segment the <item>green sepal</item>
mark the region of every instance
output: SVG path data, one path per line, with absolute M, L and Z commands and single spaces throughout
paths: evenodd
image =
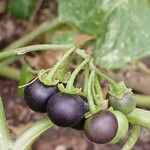
M 47 79 L 47 75 L 46 70 L 42 70 L 38 73 L 38 77 L 41 82 L 48 86 L 53 85 L 55 85 L 59 83 L 59 80 L 54 80 L 52 81 L 51 79 Z
M 125 94 L 132 91 L 131 90 L 131 89 L 126 87 L 126 86 L 123 81 L 121 83 L 120 81 L 117 85 L 117 83 L 115 84 L 111 84 L 110 87 L 110 91 L 108 93 L 112 96 L 116 97 L 118 99 L 122 99 L 124 95 Z
M 97 113 L 103 109 L 97 106 L 96 107 L 96 108 L 93 112 L 90 111 L 86 113 L 85 112 L 85 116 L 84 114 L 85 118 L 88 118 L 93 115 Z
M 72 72 L 68 72 L 64 74 L 64 69 L 60 69 L 57 71 L 56 78 L 58 81 L 59 79 L 59 82 L 63 83 L 67 83 L 70 77 L 71 73 Z
M 80 94 L 82 89 L 80 88 L 78 88 L 66 89 L 62 83 L 60 83 L 59 85 L 58 83 L 58 88 L 62 93 L 73 94 Z

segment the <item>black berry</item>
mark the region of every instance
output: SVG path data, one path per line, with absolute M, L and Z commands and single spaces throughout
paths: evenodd
M 38 78 L 37 80 L 36 80 L 27 86 L 25 87 L 24 94 L 25 103 L 26 103 L 28 107 L 29 107 L 33 110 L 37 112 L 45 113 L 46 111 L 46 107 L 47 103 L 51 96 L 55 94 L 59 91 L 57 87 L 57 85 L 53 86 L 47 86 L 42 83 Z M 30 80 L 29 82 L 31 82 Z
M 51 121 L 55 124 L 62 127 L 70 127 L 74 126 L 81 121 L 84 115 L 84 105 L 83 101 L 80 96 L 76 95 L 65 94 L 60 92 L 52 96 L 48 102 L 47 109 L 47 113 Z

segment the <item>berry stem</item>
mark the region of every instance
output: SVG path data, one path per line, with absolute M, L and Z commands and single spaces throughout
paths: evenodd
M 91 113 L 94 112 L 94 111 L 96 108 L 94 104 L 92 93 L 91 94 L 92 88 L 92 83 L 95 76 L 95 70 L 91 70 L 90 77 L 89 75 L 88 89 L 88 94 L 87 98 L 88 100 L 89 106 Z
M 95 89 L 97 94 L 100 101 L 103 101 L 104 100 L 103 95 L 102 89 L 100 85 L 99 79 L 98 78 L 96 74 L 95 83 Z
M 132 129 L 131 134 L 129 138 L 123 147 L 122 150 L 131 150 L 135 144 L 139 137 L 141 131 L 141 127 L 138 125 L 132 125 Z
M 85 70 L 84 83 L 83 88 L 83 92 L 87 97 L 88 89 L 88 85 L 89 75 L 90 69 L 89 71 L 89 66 L 87 66 Z
M 101 105 L 99 99 L 98 100 L 98 95 L 96 94 L 95 87 L 95 79 L 93 79 L 92 86 L 92 93 L 94 101 L 94 103 L 98 106 L 100 106 Z
M 52 69 L 52 71 L 51 69 L 46 78 L 47 83 L 50 82 L 50 84 L 53 80 L 56 74 L 56 72 L 58 69 L 69 56 L 75 51 L 75 47 L 72 47 L 71 49 L 67 51 L 61 59 L 62 60 L 58 61 Z
M 15 142 L 13 146 L 13 150 L 17 150 L 15 149 L 22 150 L 26 150 L 39 136 L 47 130 L 51 128 L 53 125 L 53 124 L 46 115 L 45 117 L 44 117 L 40 120 L 35 123 L 22 134 Z
M 9 150 L 11 146 L 11 142 L 8 128 L 6 123 L 6 119 L 4 111 L 3 102 L 2 104 L 2 100 L 0 97 L 0 149 L 3 150 Z
M 94 64 L 92 62 L 91 64 L 92 68 L 94 69 L 97 74 L 98 75 L 106 80 L 113 85 L 114 85 L 118 84 L 112 79 L 106 75 L 96 68 Z
M 89 56 L 90 55 L 86 54 L 85 50 L 82 50 L 78 48 L 76 49 L 76 53 L 84 59 L 89 58 Z
M 0 60 L 4 59 L 10 56 L 15 56 L 24 54 L 30 52 L 34 51 L 49 50 L 63 50 L 65 51 L 71 48 L 72 47 L 74 46 L 71 44 L 59 44 L 61 45 L 55 44 L 40 44 L 38 45 L 33 45 L 20 48 L 13 49 L 8 51 L 4 51 L 0 53 Z
M 74 81 L 76 77 L 83 67 L 89 62 L 89 58 L 86 58 L 77 68 L 73 71 L 70 78 L 66 87 L 66 89 L 72 89 L 73 87 Z
M 150 129 L 150 111 L 145 110 L 137 108 L 135 108 L 131 113 L 127 115 L 127 117 L 130 123 L 135 124 L 137 124 Z

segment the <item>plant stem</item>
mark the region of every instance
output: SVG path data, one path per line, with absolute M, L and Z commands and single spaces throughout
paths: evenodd
M 88 86 L 88 93 L 87 100 L 88 98 L 89 107 L 91 112 L 95 112 L 94 111 L 96 108 L 94 104 L 92 93 L 91 94 L 92 88 L 91 90 L 92 86 L 92 83 L 95 76 L 95 70 L 92 70 L 89 77 Z
M 3 50 L 8 50 L 24 46 L 29 43 L 36 37 L 46 32 L 53 30 L 58 27 L 66 23 L 57 19 L 56 19 L 52 21 L 50 20 L 46 21 L 37 27 L 37 28 L 30 32 L 25 35 L 24 34 L 22 38 L 21 36 L 21 38 L 10 45 L 5 49 Z
M 78 48 L 76 49 L 76 53 L 84 59 L 89 58 L 89 56 L 90 55 L 86 54 L 85 50 L 82 50 Z
M 92 66 L 95 71 L 96 71 L 97 75 L 98 75 L 103 78 L 109 82 L 113 85 L 114 85 L 118 84 L 112 79 L 97 69 L 93 63 L 92 62 Z
M 138 125 L 132 125 L 132 129 L 131 134 L 129 138 L 123 147 L 122 150 L 131 150 L 135 144 L 139 137 L 141 131 L 141 127 Z
M 66 87 L 66 89 L 72 89 L 73 87 L 74 81 L 76 77 L 82 68 L 89 62 L 89 58 L 86 58 L 77 68 L 73 71 L 70 78 Z
M 150 129 L 150 111 L 145 110 L 137 108 L 135 108 L 131 113 L 127 115 L 127 117 L 130 123 L 135 124 L 137 124 Z
M 4 65 L 2 66 L 1 67 L 0 72 L 0 76 L 2 76 L 13 80 L 18 81 L 20 80 L 21 75 L 19 71 L 19 70 L 16 69 L 9 66 Z
M 95 79 L 93 79 L 92 85 L 91 89 L 92 87 L 92 93 L 94 101 L 94 103 L 98 106 L 102 105 L 101 104 L 98 98 L 98 95 L 96 94 L 95 87 Z
M 83 93 L 87 96 L 88 89 L 88 85 L 89 75 L 90 69 L 89 71 L 89 67 L 90 66 L 86 67 L 85 72 L 84 80 Z
M 40 120 L 35 123 L 20 136 L 15 142 L 13 146 L 13 150 L 26 150 L 39 136 L 47 130 L 51 128 L 53 125 L 53 124 L 46 115 L 45 117 L 44 117 Z
M 56 74 L 57 69 L 58 69 L 69 56 L 70 55 L 75 51 L 75 47 L 72 47 L 71 49 L 67 51 L 61 59 L 62 60 L 58 61 L 52 69 L 52 71 L 51 69 L 46 78 L 47 83 L 48 82 L 54 81 L 53 80 Z
M 8 51 L 0 52 L 0 60 L 1 60 L 10 56 L 15 56 L 24 54 L 30 52 L 34 51 L 49 50 L 65 50 L 69 49 L 74 45 L 70 44 L 63 44 L 65 45 L 61 44 L 60 45 L 56 44 L 40 44 L 38 45 L 33 45 L 20 48 L 13 49 Z
M 9 150 L 11 146 L 10 140 L 8 126 L 7 128 L 6 120 L 5 116 L 4 109 L 1 97 L 0 100 L 0 149 L 3 150 Z
M 2 1 L 1 3 L 0 1 L 0 14 L 4 13 L 6 10 L 6 1 Z
M 104 100 L 103 95 L 102 89 L 100 85 L 100 83 L 96 74 L 95 85 L 96 92 L 97 94 L 99 99 L 102 101 Z
M 150 95 L 142 95 L 136 94 L 135 93 L 134 98 L 136 100 L 136 104 L 139 108 L 140 107 L 150 108 Z

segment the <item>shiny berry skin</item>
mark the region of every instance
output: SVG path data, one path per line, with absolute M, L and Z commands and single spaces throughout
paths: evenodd
M 33 110 L 34 111 L 42 113 L 45 113 L 46 111 L 46 107 L 47 103 L 51 96 L 55 94 L 59 91 L 57 87 L 57 85 L 53 86 L 49 86 L 45 85 L 41 82 L 40 81 L 39 79 L 38 79 L 34 81 L 30 84 L 25 87 L 24 94 L 24 98 L 25 102 L 29 108 Z M 30 80 L 29 83 L 31 82 Z
M 98 113 L 93 115 L 88 118 L 87 119 L 85 123 L 84 130 L 86 135 L 88 139 L 95 143 L 102 144 L 110 142 L 115 136 L 117 132 L 118 128 L 118 124 L 117 119 L 114 114 L 107 110 L 103 110 L 99 112 Z
M 133 95 L 130 91 L 130 93 L 126 93 L 122 99 L 118 99 L 114 97 L 110 97 L 109 100 L 109 105 L 113 107 L 115 111 L 116 110 L 123 112 L 121 113 L 127 114 L 131 113 L 134 109 L 136 105 L 136 101 L 133 99 Z
M 56 94 L 52 96 L 48 102 L 47 107 L 47 112 L 48 116 L 53 123 L 59 126 L 64 127 L 70 127 L 74 126 L 81 121 L 84 115 L 84 105 L 83 101 L 80 96 L 76 95 L 67 94 L 59 92 L 59 93 Z

